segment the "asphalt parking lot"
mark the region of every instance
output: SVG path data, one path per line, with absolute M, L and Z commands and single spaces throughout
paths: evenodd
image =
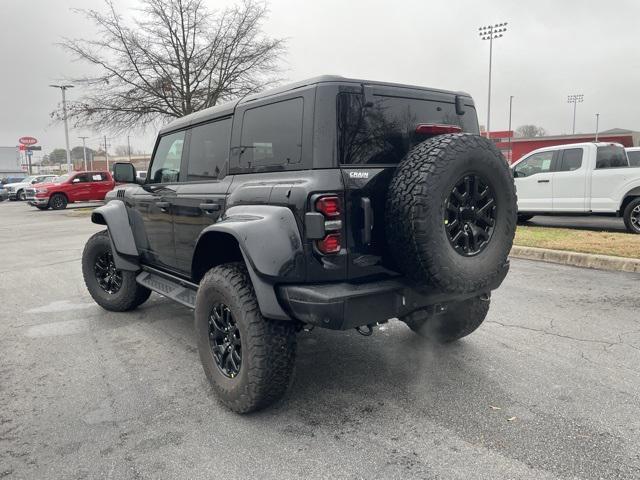
M 275 478 L 586 479 L 640 479 L 640 294 L 640 275 L 594 271 L 516 260 L 503 287 L 495 293 L 489 318 L 475 334 L 456 344 L 443 347 L 426 344 L 395 320 L 367 339 L 354 332 L 315 331 L 300 334 L 297 373 L 289 395 L 273 409 L 241 417 L 220 406 L 209 389 L 198 359 L 190 311 L 155 295 L 138 310 L 125 314 L 108 313 L 93 303 L 82 282 L 80 267 L 81 250 L 87 237 L 101 228 L 76 212 L 39 211 L 22 203 L 0 203 L 0 475 L 1 479 L 80 478 Z

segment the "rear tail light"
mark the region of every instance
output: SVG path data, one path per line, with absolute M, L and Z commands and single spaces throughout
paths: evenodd
M 341 238 L 342 223 L 341 218 L 341 206 L 340 197 L 333 195 L 326 195 L 318 198 L 315 202 L 315 210 L 320 213 L 325 217 L 324 226 L 324 230 L 327 234 L 322 239 L 316 241 L 316 246 L 319 252 L 323 254 L 334 254 L 340 252 L 342 243 Z
M 341 233 L 332 233 L 327 235 L 323 239 L 316 242 L 316 245 L 319 251 L 324 254 L 331 254 L 338 253 L 341 248 Z
M 316 200 L 315 205 L 316 211 L 320 212 L 326 217 L 336 217 L 340 215 L 340 199 L 336 196 L 323 196 Z
M 454 125 L 440 124 L 418 124 L 416 128 L 416 133 L 424 135 L 437 135 L 454 133 L 458 133 L 462 132 L 462 128 L 458 126 Z

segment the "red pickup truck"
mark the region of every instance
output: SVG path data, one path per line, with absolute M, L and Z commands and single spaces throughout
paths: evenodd
M 30 204 L 42 210 L 50 208 L 57 210 L 66 208 L 67 204 L 80 201 L 104 200 L 106 194 L 115 187 L 115 183 L 110 173 L 105 171 L 93 171 L 89 172 L 72 172 L 56 178 L 52 182 L 33 185 L 26 190 L 26 198 Z

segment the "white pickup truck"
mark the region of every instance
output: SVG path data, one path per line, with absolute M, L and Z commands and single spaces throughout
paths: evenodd
M 623 145 L 611 143 L 580 143 L 549 147 L 536 150 L 523 157 L 512 165 L 518 197 L 518 217 L 520 221 L 525 221 L 536 215 L 613 215 L 623 217 L 627 230 L 632 233 L 640 234 L 640 167 L 631 167 Z

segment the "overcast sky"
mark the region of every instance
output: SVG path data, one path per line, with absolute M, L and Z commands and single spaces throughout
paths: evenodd
M 567 103 L 567 94 L 584 93 L 584 102 L 578 105 L 576 130 L 582 133 L 595 131 L 595 113 L 600 113 L 600 130 L 618 127 L 640 131 L 640 0 L 612 0 L 608 2 L 540 0 L 529 1 L 499 0 L 436 1 L 432 0 L 323 0 L 319 1 L 271 0 L 270 15 L 264 27 L 268 35 L 288 38 L 288 51 L 284 59 L 285 76 L 292 81 L 321 74 L 330 74 L 467 91 L 475 98 L 481 125 L 486 123 L 488 67 L 488 42 L 478 39 L 478 26 L 499 22 L 509 22 L 505 36 L 494 43 L 494 68 L 491 130 L 507 129 L 509 96 L 514 95 L 513 126 L 532 124 L 543 126 L 551 134 L 571 133 L 572 106 Z M 46 151 L 64 146 L 63 124 L 51 124 L 50 113 L 60 100 L 60 91 L 47 87 L 48 83 L 83 73 L 85 65 L 75 61 L 55 44 L 63 37 L 91 37 L 94 27 L 71 9 L 79 7 L 103 9 L 103 0 L 0 0 L 0 146 L 14 146 L 21 135 L 35 136 Z M 88 146 L 97 148 L 99 136 L 106 133 L 71 129 L 71 146 L 81 143 L 77 136 L 90 135 Z M 154 132 L 132 135 L 132 146 L 137 149 L 151 150 Z M 136 5 L 137 0 L 114 0 L 123 12 Z M 220 8 L 233 2 L 209 0 L 210 8 Z M 126 136 L 108 140 L 112 146 L 126 144 Z M 77 89 L 69 92 L 70 98 L 80 95 Z

